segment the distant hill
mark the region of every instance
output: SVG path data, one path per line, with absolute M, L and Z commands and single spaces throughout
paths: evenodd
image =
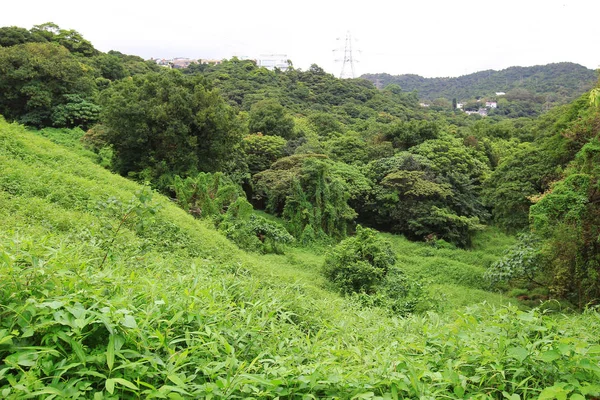
M 362 77 L 374 83 L 378 88 L 383 88 L 390 84 L 398 84 L 403 91 L 417 91 L 420 99 L 425 100 L 433 100 L 437 98 L 457 99 L 461 101 L 479 97 L 491 97 L 497 92 L 509 92 L 516 89 L 524 89 L 536 96 L 544 96 L 547 103 L 564 103 L 580 95 L 591 88 L 597 80 L 595 71 L 574 63 L 563 62 L 529 67 L 511 67 L 500 71 L 488 70 L 458 77 L 438 78 L 426 78 L 412 74 L 398 75 L 394 76 L 384 73 L 363 75 Z

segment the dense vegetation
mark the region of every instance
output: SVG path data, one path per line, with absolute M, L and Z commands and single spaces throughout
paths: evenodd
M 74 152 L 16 126 L 0 121 L 0 216 L 4 222 L 0 236 L 0 391 L 4 398 L 166 398 L 302 398 L 317 398 L 486 397 L 555 398 L 599 395 L 598 315 L 593 312 L 571 315 L 547 314 L 538 310 L 520 311 L 499 296 L 485 291 L 484 267 L 509 243 L 497 233 L 480 238 L 485 247 L 470 251 L 440 248 L 387 236 L 395 255 L 371 253 L 376 240 L 365 230 L 364 255 L 375 254 L 377 264 L 394 260 L 408 277 L 428 280 L 432 294 L 446 293 L 447 298 L 426 300 L 441 312 L 401 318 L 389 314 L 387 304 L 358 296 L 344 299 L 332 292 L 318 272 L 325 258 L 307 248 L 289 249 L 289 254 L 265 256 L 239 251 L 207 223 L 194 218 L 168 199 L 96 166 L 97 154 L 82 149 Z M 46 131 L 41 134 L 57 141 L 71 132 Z M 459 309 L 460 305 L 477 303 L 486 298 L 491 304 Z M 334 253 L 343 257 L 354 243 L 348 243 Z M 414 293 L 419 288 L 402 286 Z
M 99 52 L 79 34 L 48 23 L 29 30 L 15 27 L 0 28 L 0 115 L 0 151 L 0 262 L 0 389 L 3 397 L 95 397 L 368 398 L 434 397 L 483 398 L 581 398 L 599 396 L 598 314 L 594 310 L 600 299 L 597 192 L 600 121 L 600 88 L 544 113 L 541 107 L 526 118 L 497 113 L 485 119 L 440 107 L 421 108 L 416 93 L 392 84 L 381 90 L 365 79 L 338 80 L 314 64 L 309 70 L 270 71 L 235 57 L 218 65 L 193 65 L 182 71 L 160 68 L 135 56 Z M 581 314 L 558 315 L 555 310 Z
M 554 106 L 564 104 L 574 99 L 592 87 L 597 79 L 594 71 L 577 64 L 564 62 L 530 67 L 512 67 L 499 71 L 490 70 L 478 72 L 454 78 L 426 78 L 412 74 L 394 76 L 387 74 L 366 74 L 361 77 L 383 88 L 389 85 L 396 85 L 408 92 L 415 91 L 422 100 L 441 108 L 451 108 L 452 100 L 464 103 L 466 107 L 476 110 L 478 106 L 475 100 L 479 99 L 498 100 L 498 109 L 492 113 L 515 117 L 536 115 Z M 506 96 L 497 96 L 496 92 L 503 92 Z

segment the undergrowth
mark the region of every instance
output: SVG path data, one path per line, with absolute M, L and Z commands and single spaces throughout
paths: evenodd
M 206 222 L 196 220 L 158 193 L 142 200 L 141 186 L 109 173 L 88 159 L 0 120 L 0 372 L 0 396 L 9 399 L 36 398 L 172 398 L 357 398 L 396 399 L 400 398 L 589 399 L 600 396 L 600 315 L 594 310 L 566 316 L 536 309 L 523 311 L 503 300 L 418 314 L 401 319 L 377 307 L 366 308 L 327 289 L 318 271 L 325 249 L 290 248 L 285 255 L 244 253 Z M 410 243 L 394 236 L 391 240 L 405 274 L 431 280 L 431 287 L 456 288 L 453 294 L 470 289 L 484 300 L 494 299 L 479 276 L 498 255 L 482 250 L 464 251 Z M 131 205 L 150 212 L 134 212 L 124 218 Z

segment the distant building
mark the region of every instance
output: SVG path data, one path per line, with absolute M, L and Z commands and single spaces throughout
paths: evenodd
M 465 111 L 466 114 L 469 115 L 477 114 L 483 117 L 486 117 L 488 114 L 488 110 L 485 108 L 480 108 L 476 111 Z
M 222 64 L 223 60 L 217 59 L 198 59 L 198 63 L 203 64 L 213 65 L 217 65 Z
M 272 54 L 266 55 L 262 54 L 257 61 L 257 66 L 266 68 L 270 70 L 275 70 L 276 68 L 281 70 L 285 70 L 290 67 L 289 59 L 286 54 Z
M 172 63 L 172 67 L 178 69 L 182 69 L 186 68 L 192 63 L 194 63 L 198 61 L 187 58 L 175 58 L 170 62 Z
M 163 59 L 151 59 L 151 60 L 156 62 L 157 65 L 168 68 L 172 68 L 171 60 Z
M 486 101 L 486 107 L 491 108 L 497 108 L 497 102 L 493 101 Z
M 495 92 L 496 96 L 504 96 L 507 94 L 504 92 L 496 92 L 496 94 Z
M 462 111 L 464 104 L 462 103 L 457 103 L 456 106 L 457 109 L 461 109 Z
M 430 107 L 430 104 L 426 103 L 420 103 L 420 106 L 423 107 Z

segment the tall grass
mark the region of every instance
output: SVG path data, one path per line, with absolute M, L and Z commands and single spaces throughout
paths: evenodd
M 538 310 L 522 311 L 515 307 L 485 304 L 404 318 L 392 317 L 382 310 L 362 308 L 326 289 L 318 271 L 324 250 L 292 249 L 285 255 L 262 255 L 243 252 L 205 223 L 194 219 L 157 193 L 148 202 L 141 200 L 147 191 L 135 183 L 113 175 L 82 156 L 25 131 L 22 127 L 0 121 L 0 397 L 10 399 L 35 398 L 288 398 L 387 398 L 589 398 L 600 396 L 600 316 L 593 311 L 580 315 L 545 314 Z M 476 273 L 485 267 L 488 248 L 472 251 L 433 249 L 392 237 L 407 273 L 431 279 L 440 287 L 468 288 L 489 300 Z M 151 207 L 154 213 L 139 212 L 123 219 L 130 207 Z M 452 271 L 447 281 L 438 273 Z

